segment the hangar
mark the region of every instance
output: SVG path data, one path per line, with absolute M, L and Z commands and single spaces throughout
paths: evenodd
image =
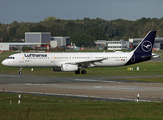
M 38 47 L 40 47 L 44 45 L 47 45 L 48 42 L 50 42 L 51 33 L 49 32 L 25 32 L 25 42 L 21 42 L 15 43 L 17 42 L 7 43 L 1 43 L 1 51 L 7 51 L 14 50 L 16 48 L 18 50 L 22 50 L 22 47 L 26 46 L 29 47 L 33 47 L 33 48 L 37 46 Z
M 47 45 L 48 41 L 50 44 L 50 40 L 51 34 L 50 32 L 25 32 L 25 43 L 32 43 L 36 44 L 40 46 L 43 45 Z
M 58 37 L 55 36 L 51 37 L 51 39 L 50 44 L 52 48 L 55 48 L 57 46 L 66 46 L 71 45 L 70 40 L 70 38 L 68 37 Z
M 21 42 L 15 43 L 17 42 L 7 43 L 0 43 L 1 47 L 0 51 L 1 50 L 2 51 L 7 51 L 14 50 L 11 48 L 15 48 L 19 50 L 22 50 L 22 47 L 26 46 L 29 47 L 42 47 L 47 46 L 48 42 L 51 46 L 51 47 L 55 48 L 57 46 L 66 46 L 71 45 L 70 40 L 70 38 L 68 37 L 54 37 L 56 36 L 51 37 L 51 33 L 49 32 L 25 32 L 25 42 Z

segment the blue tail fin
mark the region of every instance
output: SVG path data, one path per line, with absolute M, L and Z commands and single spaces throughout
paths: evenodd
M 144 38 L 139 45 L 135 48 L 134 52 L 138 53 L 142 53 L 150 55 L 152 52 L 153 47 L 156 34 L 156 31 L 150 31 Z
M 156 33 L 156 31 L 150 31 L 144 38 L 138 46 L 131 52 L 132 54 L 131 58 L 130 59 L 126 64 L 127 65 L 133 64 L 149 60 L 152 58 L 152 51 L 155 39 Z

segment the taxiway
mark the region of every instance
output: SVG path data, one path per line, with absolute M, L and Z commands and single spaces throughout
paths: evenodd
M 163 101 L 163 84 L 161 83 L 155 83 L 145 82 L 147 83 L 138 82 L 123 80 L 125 78 L 134 78 L 141 77 L 145 78 L 152 77 L 163 77 L 163 76 L 136 76 L 128 77 L 130 76 L 106 77 L 51 77 L 35 76 L 31 76 L 11 74 L 10 75 L 6 74 L 0 74 L 0 92 L 9 92 L 24 93 L 37 94 L 61 96 L 65 96 L 70 97 L 72 96 L 88 98 L 92 97 L 95 99 L 102 99 L 104 98 L 110 101 L 135 101 L 137 98 L 137 94 L 141 95 L 140 96 L 140 101 L 156 101 L 160 102 Z

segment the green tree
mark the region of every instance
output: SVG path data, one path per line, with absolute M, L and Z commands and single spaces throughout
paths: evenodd
M 104 30 L 102 28 L 98 27 L 90 27 L 92 28 L 88 28 L 85 32 L 86 34 L 92 36 L 96 38 L 96 40 L 105 40 L 106 39 L 106 35 Z
M 150 22 L 151 20 L 151 18 L 146 18 L 144 17 L 138 20 L 138 21 L 140 25 L 143 25 L 147 23 L 145 22 Z
M 104 40 L 113 39 L 126 39 L 133 37 L 144 37 L 148 31 L 152 30 L 156 30 L 158 35 L 163 38 L 162 34 L 163 28 L 163 18 L 158 19 L 156 18 L 146 18 L 144 17 L 138 20 L 134 21 L 132 21 L 120 19 L 108 21 L 109 20 L 104 20 L 100 18 L 92 19 L 88 18 L 84 18 L 83 20 L 76 19 L 78 20 L 64 20 L 58 19 L 54 17 L 48 17 L 45 19 L 37 23 L 33 23 L 27 22 L 28 23 L 22 22 L 20 23 L 16 21 L 14 21 L 10 24 L 1 24 L 0 22 L 0 37 L 4 39 L 2 40 L 8 42 L 13 40 L 14 39 L 24 39 L 25 35 L 25 32 L 51 32 L 52 37 L 53 36 L 71 36 L 75 33 L 82 33 L 93 37 L 97 40 L 98 39 L 99 40 L 106 39 Z
M 44 22 L 48 22 L 57 20 L 58 19 L 54 16 L 51 16 L 46 18 L 45 17 Z
M 46 32 L 46 27 L 42 25 L 39 24 L 31 28 L 30 29 L 29 31 L 32 32 Z
M 105 25 L 105 32 L 109 39 L 110 38 L 114 38 L 115 35 L 116 37 L 116 29 L 114 25 L 110 22 L 109 24 Z
M 96 40 L 95 37 L 93 37 L 84 33 L 78 32 L 80 33 L 75 33 L 71 36 L 70 37 L 71 42 L 80 47 L 84 46 L 85 47 L 89 47 L 93 45 L 94 45 L 94 41 Z
M 147 33 L 147 32 L 152 30 L 156 30 L 156 26 L 154 22 L 147 22 L 144 26 L 142 30 L 144 32 L 142 33 Z
M 14 26 L 10 28 L 9 31 L 9 36 L 12 36 L 14 38 L 16 35 L 16 27 Z

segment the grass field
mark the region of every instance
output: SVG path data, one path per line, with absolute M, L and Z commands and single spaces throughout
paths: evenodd
M 24 75 L 45 76 L 49 76 L 66 77 L 76 77 L 95 76 L 93 77 L 100 76 L 150 76 L 163 75 L 163 62 L 154 62 L 150 61 L 148 62 L 144 62 L 128 66 L 118 67 L 106 67 L 102 68 L 98 67 L 99 68 L 87 68 L 87 74 L 82 75 L 84 74 L 77 75 L 73 73 L 75 72 L 54 72 L 53 73 L 52 68 L 34 68 L 34 70 L 35 71 L 31 72 L 30 68 L 23 68 L 23 73 Z M 0 74 L 18 74 L 19 70 L 19 68 L 15 68 L 3 66 L 4 65 L 0 64 Z M 130 78 L 125 80 L 145 81 L 158 82 L 163 82 L 163 77 L 153 77 L 149 79 L 147 78 Z M 1 54 L 0 55 L 0 62 L 2 62 L 2 60 L 6 58 L 11 54 L 13 54 L 13 52 L 6 52 Z M 128 71 L 127 68 L 132 68 L 135 70 L 131 71 Z M 136 71 L 137 66 L 138 67 L 141 69 L 138 71 Z
M 156 119 L 160 120 L 163 119 L 163 103 L 147 103 L 125 102 L 112 102 L 87 100 L 83 100 L 75 98 L 64 98 L 54 97 L 38 96 L 27 94 L 25 94 L 21 95 L 21 104 L 18 105 L 18 94 L 17 94 L 0 93 L 0 119 L 3 120 L 53 120 L 51 119 L 58 120 L 94 120 L 104 120 L 108 119 L 111 120 L 120 120 L 118 119 L 125 120 L 152 120 Z M 12 104 L 10 106 L 10 102 L 11 100 Z

